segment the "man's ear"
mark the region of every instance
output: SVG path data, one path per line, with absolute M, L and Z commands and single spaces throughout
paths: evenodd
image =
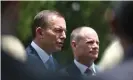
M 36 28 L 36 35 L 37 35 L 42 38 L 43 38 L 43 33 L 44 33 L 42 28 L 41 27 L 37 27 L 39 28 Z
M 76 41 L 72 40 L 71 43 L 72 48 L 76 48 Z

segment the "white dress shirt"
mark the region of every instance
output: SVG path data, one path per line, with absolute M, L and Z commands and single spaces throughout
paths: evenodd
M 32 41 L 31 45 L 36 51 L 39 56 L 43 62 L 45 66 L 47 66 L 45 63 L 48 61 L 50 56 L 52 57 L 52 55 L 49 56 L 46 52 L 42 49 L 33 41 Z
M 82 75 L 84 75 L 86 70 L 88 67 L 80 63 L 75 59 L 74 58 L 74 62 L 77 67 L 80 71 Z M 93 75 L 96 73 L 94 65 L 94 63 L 88 68 L 92 71 L 93 71 L 94 74 Z

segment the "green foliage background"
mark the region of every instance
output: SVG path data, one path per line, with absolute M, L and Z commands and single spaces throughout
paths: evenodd
M 61 64 L 68 64 L 72 62 L 73 58 L 73 56 L 70 45 L 69 42 L 70 44 L 69 38 L 70 40 L 70 34 L 73 29 L 77 27 L 85 25 L 94 28 L 97 32 L 99 36 L 100 42 L 100 48 L 99 57 L 96 61 L 96 63 L 99 62 L 102 56 L 102 54 L 104 50 L 107 46 L 109 42 L 108 37 L 109 30 L 108 26 L 105 21 L 104 18 L 104 14 L 105 10 L 109 5 L 110 2 L 108 1 L 24 1 L 20 2 L 20 20 L 18 26 L 17 32 L 18 30 L 17 35 L 24 44 L 26 48 L 29 43 L 30 45 L 31 39 L 32 41 L 31 32 L 31 24 L 34 17 L 38 12 L 43 10 L 46 9 L 53 9 L 58 11 L 64 15 L 66 20 L 67 26 L 67 39 L 66 39 L 64 48 L 62 52 L 58 52 L 58 53 L 54 55 Z M 76 6 L 76 11 L 75 8 L 71 7 L 73 6 L 71 5 Z

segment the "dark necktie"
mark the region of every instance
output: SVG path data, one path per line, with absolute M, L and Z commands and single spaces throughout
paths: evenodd
M 85 75 L 89 76 L 93 75 L 92 69 L 91 71 L 88 67 L 85 72 L 84 71 Z

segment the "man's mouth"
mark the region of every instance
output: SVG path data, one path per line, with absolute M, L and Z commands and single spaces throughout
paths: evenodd
M 90 53 L 95 54 L 99 53 L 97 52 L 99 51 L 90 51 Z
M 57 44 L 61 47 L 62 47 L 64 43 L 62 42 L 58 42 Z

